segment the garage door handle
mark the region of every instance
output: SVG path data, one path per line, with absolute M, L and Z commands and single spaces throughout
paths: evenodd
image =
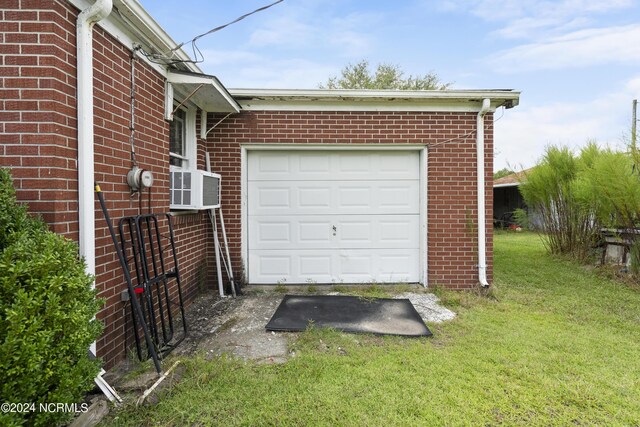
M 337 228 L 335 225 L 333 227 L 332 225 L 333 235 L 334 236 L 336 236 Z

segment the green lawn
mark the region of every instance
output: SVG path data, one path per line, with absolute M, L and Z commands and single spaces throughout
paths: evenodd
M 225 358 L 209 361 L 199 358 L 185 361 L 186 376 L 154 406 L 121 411 L 104 422 L 109 425 L 408 425 L 640 425 L 640 290 L 604 278 L 576 264 L 548 257 L 536 235 L 524 234 L 500 234 L 495 237 L 495 289 L 491 298 L 468 293 L 440 292 L 444 303 L 460 314 L 457 319 L 444 325 L 430 325 L 435 335 L 430 339 L 384 338 L 315 330 L 308 331 L 293 345 L 297 356 L 282 365 L 255 365 Z

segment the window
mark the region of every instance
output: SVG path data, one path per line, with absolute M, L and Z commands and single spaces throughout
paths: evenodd
M 186 108 L 180 107 L 175 112 L 169 126 L 169 151 L 170 157 L 169 161 L 170 204 L 170 209 L 190 209 L 192 204 L 192 178 L 197 166 L 196 157 L 197 153 L 196 130 L 196 108 Z
M 182 109 L 178 109 L 174 114 L 173 119 L 170 123 L 170 129 L 169 133 L 170 143 L 170 166 L 183 167 L 187 160 L 186 139 L 186 112 Z

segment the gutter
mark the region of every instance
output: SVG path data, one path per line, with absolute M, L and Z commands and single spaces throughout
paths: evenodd
M 484 148 L 484 117 L 491 107 L 490 99 L 486 98 L 482 100 L 482 106 L 477 116 L 476 146 L 477 150 L 477 198 L 478 220 L 478 279 L 481 286 L 486 287 L 490 286 L 487 280 L 486 249 L 486 224 L 485 201 L 485 170 L 484 159 L 485 155 Z
M 96 23 L 104 19 L 112 12 L 112 0 L 97 0 L 94 4 L 81 11 L 77 19 L 77 108 L 78 144 L 78 198 L 79 228 L 79 255 L 85 259 L 87 273 L 95 277 L 95 219 L 94 196 L 94 130 L 93 63 L 93 28 Z M 94 381 L 110 400 L 116 404 L 123 401 L 102 377 L 104 369 L 100 373 Z M 92 342 L 89 350 L 92 356 L 96 356 L 96 342 Z M 91 285 L 95 287 L 95 281 Z

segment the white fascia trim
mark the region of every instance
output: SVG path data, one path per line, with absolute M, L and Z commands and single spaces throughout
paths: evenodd
M 249 150 L 262 151 L 284 151 L 288 150 L 305 151 L 344 151 L 346 150 L 353 151 L 416 151 L 424 149 L 427 145 L 423 144 L 348 144 L 318 144 L 278 143 L 273 144 L 265 143 L 259 143 L 257 144 L 242 144 L 242 149 L 246 151 Z
M 167 73 L 167 82 L 175 84 L 199 84 L 212 85 L 227 102 L 234 109 L 236 113 L 240 111 L 240 107 L 236 101 L 220 81 L 214 76 L 204 74 L 199 72 L 200 75 L 188 74 L 177 72 L 172 72 L 170 69 Z
M 241 260 L 244 273 L 244 279 L 248 284 L 249 260 L 248 235 L 248 155 L 249 147 L 242 145 L 241 148 L 240 158 L 241 166 L 241 195 L 241 228 L 240 232 L 241 236 Z
M 512 187 L 516 187 L 521 185 L 521 183 L 510 183 L 506 184 L 494 184 L 493 188 L 501 188 Z
M 314 89 L 228 89 L 244 110 L 283 111 L 428 111 L 441 112 L 446 111 L 477 112 L 485 99 L 491 99 L 490 112 L 503 105 L 511 107 L 518 105 L 520 93 L 508 90 L 461 90 L 427 91 L 371 90 L 336 90 Z

